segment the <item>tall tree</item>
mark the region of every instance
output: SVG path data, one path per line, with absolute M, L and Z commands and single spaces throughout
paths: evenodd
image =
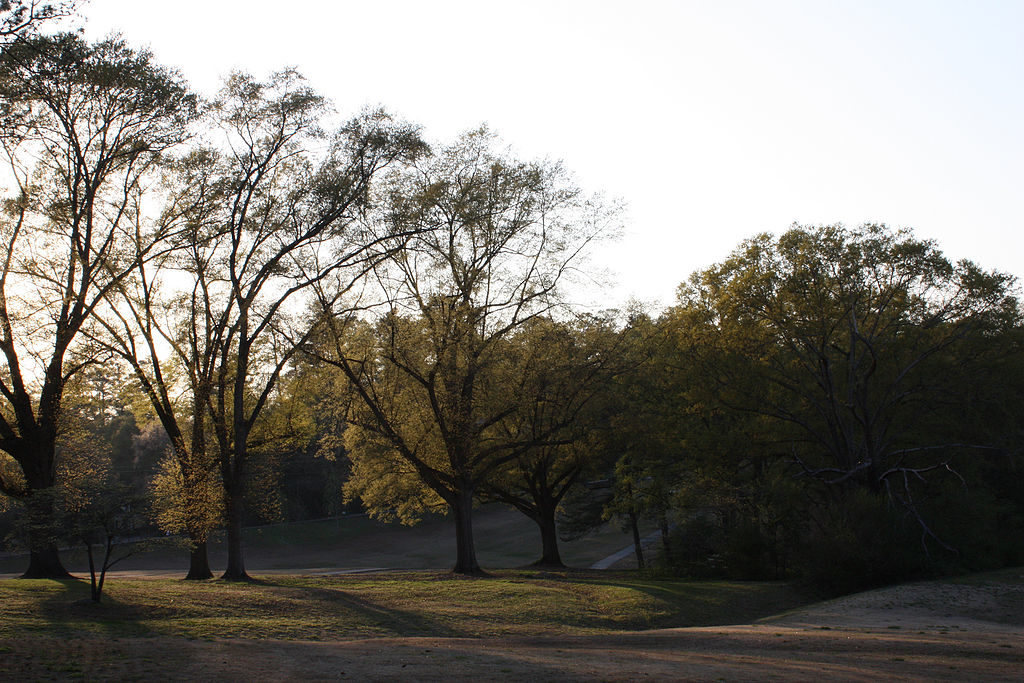
M 1020 323 L 1011 276 L 984 271 L 966 260 L 953 265 L 932 242 L 918 239 L 906 231 L 868 225 L 854 230 L 839 226 L 795 227 L 776 239 L 764 234 L 746 242 L 725 262 L 694 275 L 680 290 L 680 303 L 673 315 L 688 317 L 710 353 L 693 359 L 704 363 L 723 404 L 770 417 L 805 474 L 836 488 L 860 487 L 887 497 L 918 521 L 926 537 L 942 544 L 919 511 L 919 488 L 929 473 L 952 470 L 957 452 L 988 445 L 969 441 L 956 412 L 962 379 L 983 370 L 977 340 Z
M 412 234 L 407 242 L 374 270 L 386 301 L 364 346 L 348 343 L 343 319 L 325 305 L 327 326 L 336 345 L 329 359 L 351 380 L 361 406 L 353 412 L 351 430 L 362 435 L 350 442 L 361 447 L 349 452 L 357 467 L 362 456 L 389 457 L 399 468 L 411 469 L 454 516 L 457 542 L 456 573 L 479 574 L 472 528 L 473 496 L 496 468 L 550 437 L 550 433 L 509 436 L 498 425 L 521 407 L 517 382 L 502 382 L 510 337 L 532 320 L 556 310 L 562 302 L 560 286 L 582 257 L 591 241 L 609 226 L 610 213 L 583 197 L 557 165 L 523 162 L 495 151 L 492 137 L 483 130 L 468 134 L 393 180 L 381 220 L 373 225 L 377 235 Z
M 195 290 L 165 297 L 161 275 L 172 281 L 176 278 L 167 268 L 173 257 L 169 257 L 153 263 L 140 262 L 132 276 L 124 282 L 101 319 L 105 329 L 99 341 L 129 364 L 169 440 L 173 458 L 164 462 L 155 481 L 159 522 L 166 531 L 188 535 L 190 547 L 190 561 L 186 579 L 197 580 L 212 578 L 207 549 L 209 535 L 222 519 L 221 488 L 215 455 L 210 448 L 209 401 L 212 394 L 215 351 L 207 318 L 197 313 L 202 309 Z M 197 259 L 204 249 L 199 242 L 187 243 L 191 259 Z
M 155 506 L 160 527 L 171 533 L 183 533 L 189 538 L 190 558 L 186 580 L 212 579 L 207 546 L 210 533 L 223 522 L 223 492 L 216 449 L 211 446 L 211 403 L 214 390 L 217 353 L 217 320 L 211 311 L 219 303 L 210 287 L 221 276 L 214 270 L 219 244 L 215 237 L 220 228 L 213 198 L 218 196 L 217 155 L 200 147 L 175 160 L 164 177 L 167 204 L 156 219 L 167 239 L 158 259 L 138 259 L 132 272 L 116 289 L 99 319 L 104 331 L 95 341 L 124 360 L 132 369 L 170 443 L 172 456 L 164 461 L 154 482 Z M 136 253 L 143 253 L 145 242 L 135 243 Z M 144 234 L 140 223 L 138 235 Z
M 153 318 L 158 314 L 143 292 L 122 322 L 127 341 L 132 327 L 171 343 L 176 362 L 187 368 L 192 440 L 188 458 L 198 458 L 200 449 L 210 447 L 215 454 L 223 489 L 228 533 L 228 564 L 223 578 L 247 580 L 241 543 L 245 495 L 250 473 L 250 437 L 282 374 L 313 327 L 304 317 L 304 296 L 329 279 L 338 297 L 352 288 L 391 245 L 361 230 L 359 219 L 372 202 L 371 182 L 385 168 L 416 156 L 423 147 L 416 130 L 381 111 L 367 111 L 327 135 L 320 127 L 328 105 L 295 71 L 285 70 L 262 82 L 240 72 L 230 76 L 211 109 L 212 122 L 221 136 L 189 159 L 174 195 L 171 212 L 185 227 L 172 266 L 183 280 L 172 320 L 158 327 Z M 177 408 L 167 400 L 167 377 L 154 347 L 148 341 L 135 370 L 148 386 L 155 408 L 174 437 Z M 197 424 L 204 408 L 212 439 L 211 445 L 194 443 L 206 432 Z M 148 275 L 140 271 L 134 283 L 145 291 Z
M 115 38 L 91 45 L 74 34 L 52 37 L 30 37 L 7 46 L 0 56 L 0 94 L 3 104 L 1 144 L 9 166 L 7 196 L 0 230 L 6 251 L 0 271 L 0 348 L 5 362 L 0 381 L 0 450 L 19 465 L 17 476 L 0 478 L 0 490 L 9 495 L 27 497 L 35 519 L 48 520 L 46 495 L 33 504 L 33 492 L 49 490 L 55 483 L 54 452 L 64 387 L 69 377 L 94 360 L 89 349 L 75 346 L 101 301 L 131 270 L 133 263 L 124 246 L 135 242 L 131 215 L 144 179 L 167 149 L 182 141 L 196 104 L 177 74 L 155 64 L 149 52 L 133 50 Z M 55 547 L 42 540 L 33 544 L 27 576 L 48 577 L 65 575 Z M 140 255 L 147 256 L 156 242 L 150 239 Z

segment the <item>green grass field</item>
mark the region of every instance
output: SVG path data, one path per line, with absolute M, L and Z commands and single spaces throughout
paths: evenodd
M 346 637 L 403 636 L 474 637 L 541 635 L 590 635 L 612 631 L 735 623 L 769 615 L 803 604 L 801 596 L 787 585 L 772 583 L 700 582 L 647 580 L 629 574 L 565 573 L 504 571 L 490 577 L 469 579 L 427 572 L 331 577 L 271 576 L 249 585 L 219 581 L 187 582 L 175 579 L 119 579 L 112 581 L 100 605 L 90 602 L 87 581 L 0 580 L 0 640 L 36 635 L 65 638 L 89 635 L 116 638 L 152 637 L 329 640 Z
M 804 597 L 787 584 L 645 579 L 634 572 L 501 570 L 483 578 L 460 578 L 447 573 L 425 571 L 335 576 L 266 575 L 255 583 L 195 582 L 164 578 L 118 578 L 100 605 L 90 602 L 85 581 L 0 580 L 0 680 L 239 681 L 357 680 L 361 681 L 428 680 L 628 681 L 639 680 L 1017 680 L 1023 663 L 1018 616 L 1000 623 L 982 621 L 993 609 L 1019 613 L 1020 569 L 967 582 L 932 582 L 851 597 L 874 607 L 854 606 L 855 622 L 843 625 L 850 606 L 831 601 L 776 618 L 757 621 L 805 604 Z M 935 605 L 919 605 L 922 595 Z
M 920 598 L 891 592 L 874 599 L 877 615 L 869 627 L 842 628 L 830 601 L 810 625 L 804 609 L 793 626 L 771 617 L 809 604 L 813 600 L 789 584 L 651 579 L 636 571 L 493 569 L 487 577 L 467 578 L 436 570 L 396 570 L 339 575 L 265 573 L 249 584 L 119 574 L 108 582 L 101 605 L 90 601 L 88 580 L 0 580 L 0 680 L 361 680 L 597 680 L 756 679 L 817 680 L 819 676 L 867 680 L 893 678 L 979 680 L 1012 680 L 1024 664 L 1014 633 L 1015 618 L 985 629 L 933 624 L 902 628 L 894 608 L 918 610 Z M 959 608 L 956 585 L 983 586 L 986 603 L 976 606 L 987 619 L 997 596 L 1000 610 L 1019 613 L 1020 569 L 928 587 L 924 595 L 940 603 L 935 615 Z M 280 529 L 263 530 L 265 548 L 281 548 Z M 306 528 L 305 543 L 314 542 L 317 530 Z M 290 543 L 300 535 L 285 534 Z
M 479 560 L 490 575 L 483 578 L 461 578 L 446 571 L 454 560 L 454 535 L 450 519 L 435 518 L 413 528 L 381 524 L 364 516 L 247 529 L 245 539 L 247 566 L 256 582 L 182 581 L 188 560 L 184 550 L 167 548 L 132 557 L 108 577 L 101 605 L 91 602 L 85 561 L 81 552 L 62 552 L 66 566 L 81 578 L 63 581 L 0 579 L 0 680 L 49 679 L 192 680 L 218 670 L 229 679 L 236 675 L 290 679 L 273 667 L 295 668 L 293 647 L 307 653 L 311 644 L 336 645 L 362 641 L 416 643 L 423 639 L 467 639 L 475 643 L 503 643 L 510 639 L 572 639 L 632 633 L 659 628 L 745 623 L 807 603 L 791 586 L 777 583 L 703 582 L 649 579 L 633 571 L 591 571 L 584 568 L 630 545 L 630 536 L 611 526 L 562 547 L 564 560 L 579 569 L 551 571 L 526 567 L 539 556 L 539 538 L 533 523 L 515 512 L 492 505 L 479 510 L 476 521 Z M 12 576 L 24 569 L 25 557 L 6 557 L 0 563 L 0 571 Z M 256 647 L 260 650 L 250 669 L 245 657 L 223 655 L 224 649 Z M 213 546 L 210 559 L 215 572 L 224 565 L 223 547 Z M 333 668 L 310 674 L 334 678 Z M 457 654 L 452 661 L 460 666 L 468 655 Z M 380 656 L 390 662 L 387 648 Z
M 288 680 L 338 678 L 338 666 L 362 666 L 354 680 L 393 680 L 406 677 L 403 669 L 385 673 L 400 657 L 414 665 L 433 661 L 434 650 L 448 657 L 421 681 L 438 677 L 475 678 L 475 668 L 466 669 L 476 647 L 496 646 L 502 649 L 500 669 L 480 674 L 485 678 L 512 676 L 529 663 L 504 647 L 512 642 L 580 643 L 579 638 L 610 637 L 656 628 L 744 622 L 804 604 L 802 597 L 786 585 L 646 580 L 632 573 L 504 570 L 485 578 L 462 578 L 446 573 L 421 571 L 337 576 L 269 575 L 253 583 L 195 582 L 164 578 L 117 578 L 108 585 L 101 605 L 90 601 L 88 581 L 0 579 L 0 680 L 190 680 L 212 676 L 227 680 Z M 345 655 L 349 648 L 369 648 L 372 653 L 356 659 Z M 543 675 L 565 681 L 566 672 L 553 671 Z M 466 652 L 451 651 L 451 642 L 465 643 Z M 313 650 L 313 645 L 343 649 Z
M 648 579 L 633 571 L 539 570 L 525 567 L 539 555 L 539 540 L 533 524 L 516 513 L 494 506 L 481 510 L 476 524 L 480 562 L 490 573 L 484 578 L 461 578 L 445 571 L 454 559 L 454 540 L 450 519 L 433 519 L 413 528 L 381 524 L 362 516 L 255 528 L 246 531 L 247 561 L 254 583 L 188 582 L 172 575 L 184 571 L 187 558 L 181 549 L 166 549 L 131 558 L 108 578 L 101 605 L 90 601 L 88 578 L 62 581 L 0 579 L 0 678 L 121 678 L 145 680 L 166 674 L 169 666 L 180 675 L 202 644 L 218 649 L 225 643 L 337 643 L 360 639 L 469 638 L 481 642 L 502 642 L 506 638 L 571 638 L 643 631 L 647 629 L 746 622 L 806 603 L 802 595 L 789 586 L 776 583 L 698 582 Z M 584 568 L 630 544 L 629 536 L 611 526 L 562 547 L 566 563 Z M 81 553 L 64 552 L 65 564 L 80 576 L 88 576 Z M 22 569 L 25 557 L 8 557 L 0 568 L 14 574 Z M 223 550 L 215 546 L 210 556 L 215 571 L 223 564 Z M 328 575 L 323 573 L 375 568 L 383 571 Z M 171 571 L 172 578 L 152 574 Z

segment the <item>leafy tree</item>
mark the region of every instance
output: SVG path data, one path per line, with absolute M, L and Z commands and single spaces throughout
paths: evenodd
M 129 486 L 118 481 L 112 476 L 98 478 L 94 476 L 86 481 L 86 489 L 79 489 L 80 498 L 65 508 L 66 521 L 63 532 L 71 543 L 85 545 L 89 566 L 91 599 L 98 604 L 101 600 L 107 573 L 111 568 L 127 558 L 149 549 L 154 544 L 154 540 L 142 541 L 136 537 L 145 524 L 145 499 Z
M 636 358 L 633 370 L 622 377 L 615 395 L 618 403 L 609 424 L 607 447 L 617 459 L 613 481 L 616 494 L 605 511 L 629 521 L 629 514 L 655 523 L 662 533 L 659 557 L 648 558 L 662 570 L 702 576 L 729 576 L 748 579 L 781 577 L 786 570 L 787 544 L 799 529 L 789 498 L 781 493 L 797 486 L 781 483 L 788 475 L 773 465 L 780 450 L 777 431 L 764 416 L 723 408 L 715 381 L 709 381 L 703 365 L 714 365 L 714 350 L 708 347 L 703 324 L 672 309 L 653 321 L 644 315 L 633 315 L 629 329 L 634 341 L 628 347 Z
M 610 463 L 613 496 L 603 511 L 606 518 L 617 517 L 624 520 L 633 537 L 638 566 L 643 567 L 645 563 L 639 529 L 640 519 L 654 520 L 660 529 L 664 549 L 668 551 L 668 533 L 673 511 L 673 498 L 680 485 L 684 460 L 684 443 L 689 407 L 682 398 L 685 386 L 677 383 L 665 363 L 666 340 L 663 331 L 645 312 L 633 311 L 624 333 L 624 352 L 629 358 L 629 370 L 618 379 L 614 396 L 615 406 L 609 417 L 603 445 Z
M 347 380 L 331 366 L 313 361 L 307 356 L 303 356 L 282 383 L 281 392 L 285 399 L 278 403 L 278 422 L 282 424 L 278 431 L 291 434 L 291 453 L 284 463 L 281 492 L 287 518 L 291 520 L 312 519 L 338 515 L 347 509 L 341 494 L 351 468 L 343 446 L 343 437 L 347 402 L 351 399 Z
M 358 219 L 369 207 L 371 182 L 384 168 L 418 155 L 422 145 L 415 130 L 380 111 L 365 111 L 328 136 L 320 125 L 328 104 L 293 71 L 285 70 L 262 82 L 242 73 L 232 74 L 210 109 L 211 123 L 222 136 L 186 159 L 165 220 L 184 229 L 178 235 L 181 248 L 167 265 L 184 281 L 170 319 L 158 324 L 151 294 L 157 275 L 138 271 L 118 331 L 126 357 L 137 357 L 136 372 L 148 387 L 153 404 L 175 442 L 176 407 L 168 399 L 171 385 L 153 343 L 147 339 L 148 348 L 133 349 L 128 341 L 141 329 L 171 345 L 177 362 L 184 368 L 191 399 L 192 439 L 204 438 L 196 417 L 205 411 L 212 439 L 209 447 L 215 456 L 223 489 L 228 536 L 228 564 L 223 578 L 246 580 L 241 538 L 246 493 L 252 482 L 251 436 L 282 375 L 311 329 L 301 315 L 303 295 L 330 279 L 340 295 L 355 285 L 379 256 L 380 240 L 360 230 Z M 199 457 L 199 447 L 193 443 L 189 457 Z
M 320 362 L 311 354 L 303 353 L 282 377 L 274 402 L 269 406 L 265 427 L 275 452 L 274 456 L 281 470 L 275 495 L 280 500 L 282 515 L 290 521 L 319 518 L 341 514 L 344 510 L 357 511 L 362 510 L 354 500 L 349 506 L 343 499 L 343 488 L 351 469 L 344 447 L 345 421 L 352 396 L 346 378 L 331 365 Z M 316 337 L 307 343 L 307 351 L 318 342 Z
M 590 477 L 595 483 L 570 498 L 561 514 L 562 526 L 572 538 L 614 518 L 632 533 L 639 567 L 647 563 L 641 543 L 640 524 L 643 520 L 655 521 L 662 530 L 662 543 L 667 550 L 669 530 L 675 510 L 675 498 L 681 483 L 684 455 L 689 406 L 683 399 L 686 385 L 676 383 L 666 364 L 666 333 L 645 313 L 639 309 L 630 311 L 627 323 L 617 336 L 615 349 L 616 369 L 605 381 L 588 442 Z
M 82 2 L 78 0 L 58 0 L 54 2 L 39 2 L 35 0 L 0 0 L 0 45 L 5 45 L 36 34 L 41 26 L 59 18 L 71 16 L 75 10 Z
M 202 580 L 214 577 L 208 559 L 208 545 L 210 534 L 223 523 L 223 489 L 217 478 L 218 474 L 213 460 L 204 452 L 205 461 L 200 461 L 192 449 L 186 452 L 187 461 L 183 467 L 180 457 L 173 451 L 160 460 L 151 482 L 151 507 L 155 521 L 161 530 L 169 534 L 180 534 L 188 539 L 189 565 L 185 578 L 189 580 Z
M 556 515 L 559 505 L 588 466 L 594 450 L 594 435 L 608 416 L 604 410 L 613 379 L 624 371 L 627 361 L 620 347 L 621 337 L 611 320 L 588 317 L 581 317 L 573 321 L 560 322 L 549 318 L 536 318 L 511 338 L 509 386 L 516 386 L 520 399 L 516 403 L 517 410 L 498 423 L 498 430 L 509 440 L 532 435 L 537 443 L 501 467 L 484 485 L 485 494 L 518 509 L 538 525 L 542 543 L 542 554 L 536 566 L 564 567 L 559 553 Z
M 381 238 L 397 233 L 410 237 L 374 270 L 386 303 L 365 334 L 351 341 L 345 319 L 325 304 L 325 333 L 335 346 L 325 359 L 339 367 L 352 383 L 357 399 L 352 411 L 349 444 L 356 474 L 369 457 L 377 462 L 372 469 L 400 476 L 413 471 L 431 493 L 420 501 L 426 506 L 441 501 L 454 517 L 457 543 L 456 573 L 479 574 L 472 529 L 473 497 L 499 467 L 554 438 L 554 429 L 535 434 L 510 434 L 498 425 L 521 408 L 520 379 L 508 385 L 506 366 L 512 336 L 533 320 L 554 311 L 561 303 L 560 286 L 592 242 L 606 227 L 611 214 L 582 196 L 557 165 L 523 162 L 494 151 L 492 137 L 483 130 L 469 134 L 392 179 L 380 221 L 372 226 Z
M 115 442 L 113 436 L 89 411 L 88 385 L 72 387 L 74 404 L 67 406 L 62 433 L 58 448 L 61 485 L 56 491 L 58 498 L 55 502 L 59 524 L 56 536 L 63 545 L 85 547 L 89 567 L 91 598 L 96 604 L 101 601 L 107 572 L 123 560 L 159 545 L 160 539 L 143 539 L 152 529 L 147 520 L 148 504 L 145 490 L 123 480 L 115 466 Z
M 98 319 L 104 330 L 94 340 L 130 366 L 171 445 L 170 457 L 164 458 L 153 481 L 154 507 L 160 527 L 173 534 L 183 533 L 189 538 L 190 558 L 186 580 L 212 579 L 207 546 L 211 532 L 223 522 L 224 498 L 216 450 L 212 446 L 211 410 L 217 354 L 217 321 L 211 308 L 219 303 L 209 288 L 220 276 L 212 267 L 218 256 L 210 200 L 214 192 L 216 154 L 211 150 L 199 148 L 173 161 L 163 178 L 166 207 L 155 219 L 155 231 L 165 237 L 155 258 L 137 260 L 132 271 L 108 299 L 108 305 Z M 134 244 L 137 255 L 145 252 L 146 242 L 141 239 Z M 141 222 L 147 216 L 138 214 L 139 237 L 147 233 Z
M 917 239 L 907 231 L 867 225 L 857 229 L 829 226 L 813 228 L 796 226 L 776 239 L 764 234 L 746 242 L 723 263 L 695 274 L 680 290 L 680 303 L 672 314 L 693 327 L 705 352 L 692 356 L 724 406 L 768 417 L 774 426 L 774 438 L 807 477 L 825 483 L 834 494 L 859 489 L 884 497 L 917 522 L 926 540 L 948 547 L 934 532 L 920 510 L 931 474 L 954 472 L 957 457 L 967 450 L 982 452 L 989 444 L 964 439 L 968 432 L 958 416 L 964 386 L 984 370 L 984 339 L 1020 324 L 1010 276 L 984 271 L 969 262 L 950 263 L 931 241 Z
M 8 163 L 8 186 L 0 232 L 6 249 L 0 272 L 0 347 L 4 364 L 0 377 L 0 450 L 18 466 L 3 469 L 14 474 L 0 478 L 0 491 L 26 499 L 35 520 L 49 519 L 47 496 L 32 494 L 52 488 L 56 479 L 54 452 L 65 384 L 70 377 L 97 359 L 93 350 L 78 343 L 101 301 L 130 271 L 134 263 L 124 252 L 125 243 L 136 240 L 131 219 L 136 195 L 164 152 L 182 140 L 196 104 L 176 74 L 156 65 L 148 52 L 135 51 L 116 38 L 90 45 L 74 34 L 51 37 L 31 36 L 7 46 L 0 55 L 0 95 L 3 101 L 1 144 Z M 25 576 L 50 577 L 66 575 L 55 548 L 43 540 L 47 532 L 40 530 L 40 540 L 31 543 L 31 560 Z M 146 257 L 153 245 L 150 240 L 139 256 Z
M 190 547 L 190 563 L 186 579 L 200 580 L 212 577 L 207 550 L 208 535 L 222 521 L 223 503 L 216 458 L 210 448 L 209 403 L 212 392 L 215 353 L 207 318 L 197 314 L 203 309 L 199 290 L 165 297 L 162 277 L 174 281 L 174 274 L 167 276 L 174 257 L 183 258 L 169 249 L 153 262 L 140 261 L 132 275 L 124 281 L 100 318 L 105 330 L 97 339 L 130 366 L 169 441 L 171 456 L 163 459 L 153 483 L 158 523 L 168 532 L 187 534 Z M 193 241 L 186 247 L 193 258 L 202 252 L 202 244 Z
M 104 445 L 109 453 L 110 465 L 117 480 L 137 493 L 145 492 L 166 443 L 158 438 L 155 443 L 143 436 L 143 430 L 152 419 L 152 414 L 129 369 L 113 357 L 101 363 L 91 365 L 75 376 L 68 384 L 62 404 L 63 412 L 74 411 L 77 420 L 88 426 L 89 438 Z
M 119 562 L 152 546 L 154 541 L 140 542 L 138 537 L 151 531 L 147 523 L 145 489 L 119 471 L 118 464 L 125 455 L 118 451 L 126 446 L 119 430 L 115 429 L 121 409 L 119 398 L 106 393 L 112 388 L 107 379 L 117 375 L 117 367 L 94 367 L 71 378 L 65 388 L 60 427 L 56 447 L 57 485 L 35 494 L 48 497 L 47 511 L 51 518 L 41 525 L 31 518 L 32 507 L 15 528 L 15 543 L 27 546 L 42 527 L 46 529 L 52 543 L 63 547 L 84 546 L 89 562 L 92 600 L 100 602 L 107 571 Z

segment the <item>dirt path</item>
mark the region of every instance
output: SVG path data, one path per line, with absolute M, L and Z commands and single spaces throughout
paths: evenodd
M 851 630 L 813 631 L 788 627 L 741 626 L 724 628 L 675 630 L 623 635 L 558 639 L 515 639 L 503 642 L 442 639 L 411 639 L 331 643 L 281 643 L 265 649 L 265 644 L 217 643 L 204 650 L 195 663 L 215 664 L 219 677 L 288 680 L 328 678 L 349 678 L 355 680 L 575 680 L 845 680 L 1020 680 L 1024 662 L 1020 637 L 981 631 L 969 634 L 910 634 Z
M 44 678 L 49 674 L 73 674 L 89 679 L 268 681 L 353 680 L 365 681 L 512 680 L 516 681 L 751 680 L 815 681 L 826 680 L 868 681 L 893 680 L 1019 681 L 1024 667 L 1021 631 L 900 632 L 841 628 L 828 630 L 766 625 L 687 629 L 590 637 L 483 640 L 430 638 L 389 638 L 316 642 L 231 640 L 204 642 L 158 638 L 143 642 L 76 640 L 60 644 L 77 663 L 51 672 L 30 668 L 6 671 L 5 679 Z

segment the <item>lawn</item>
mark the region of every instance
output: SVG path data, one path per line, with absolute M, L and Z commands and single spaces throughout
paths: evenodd
M 0 579 L 0 680 L 496 680 L 760 679 L 771 675 L 789 680 L 915 678 L 960 680 L 1015 678 L 1024 665 L 1020 625 L 1021 571 L 865 594 L 804 609 L 780 619 L 761 620 L 806 605 L 811 599 L 788 584 L 654 579 L 634 571 L 542 570 L 526 567 L 539 550 L 535 528 L 520 515 L 492 506 L 478 516 L 480 560 L 491 575 L 483 578 L 456 577 L 444 570 L 455 557 L 451 520 L 433 519 L 416 528 L 384 525 L 362 516 L 246 530 L 247 565 L 257 582 L 182 581 L 186 558 L 180 548 L 137 556 L 125 568 L 134 570 L 109 576 L 101 605 L 90 602 L 88 580 L 47 581 Z M 585 567 L 629 544 L 628 536 L 611 527 L 563 547 L 563 558 L 576 567 Z M 64 552 L 68 567 L 82 576 L 82 556 Z M 7 571 L 20 571 L 25 558 L 6 558 Z M 221 547 L 211 553 L 215 572 L 224 560 Z M 946 612 L 957 612 L 964 619 L 951 628 Z
M 429 572 L 412 572 L 330 577 L 272 575 L 248 585 L 220 581 L 188 582 L 176 579 L 115 579 L 109 583 L 100 606 L 89 602 L 86 581 L 0 580 L 0 640 L 36 634 L 65 638 L 87 634 L 123 638 L 153 637 L 324 640 L 350 637 L 409 636 L 478 637 L 538 635 L 591 635 L 610 631 L 723 624 L 754 620 L 804 603 L 797 591 L 778 583 L 659 581 L 615 573 L 501 571 L 487 578 L 464 578 Z
M 438 639 L 497 644 L 513 639 L 553 638 L 559 641 L 663 627 L 710 625 L 757 618 L 802 604 L 801 596 L 786 585 L 648 580 L 628 573 L 507 570 L 482 578 L 464 578 L 437 572 L 392 572 L 372 575 L 322 576 L 266 575 L 254 583 L 196 582 L 162 578 L 117 578 L 108 585 L 101 605 L 90 602 L 87 581 L 0 580 L 0 679 L 138 679 L 193 677 L 197 659 L 228 648 L 258 646 L 258 653 L 246 657 L 259 660 L 258 677 L 278 678 L 274 664 L 267 670 L 267 657 L 293 658 L 290 647 L 306 653 L 313 642 L 342 647 L 357 642 L 380 642 L 385 649 Z M 236 656 L 213 663 L 216 670 L 252 671 Z M 302 670 L 311 663 L 291 662 L 289 671 Z
M 521 569 L 497 571 L 485 578 L 463 578 L 436 571 L 404 571 L 336 576 L 265 574 L 254 583 L 194 582 L 164 578 L 115 578 L 100 605 L 90 602 L 85 581 L 0 580 L 0 680 L 353 680 L 368 681 L 415 680 L 759 680 L 773 677 L 784 680 L 1015 680 L 1024 665 L 1019 613 L 1021 570 L 972 582 L 943 582 L 897 587 L 796 610 L 781 618 L 760 619 L 805 605 L 807 599 L 787 584 L 708 581 L 654 580 L 629 572 L 587 571 L 548 572 Z M 1013 618 L 988 620 L 1005 612 Z M 963 611 L 953 622 L 948 613 Z

